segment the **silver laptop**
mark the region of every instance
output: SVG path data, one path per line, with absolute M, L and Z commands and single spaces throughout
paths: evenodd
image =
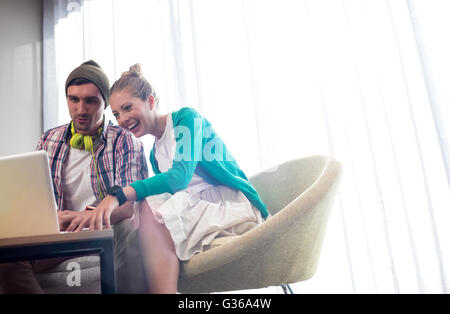
M 59 227 L 57 213 L 57 208 L 54 196 L 48 160 L 47 152 L 42 151 L 28 153 L 0 158 L 0 239 L 16 237 L 42 235 L 59 233 Z

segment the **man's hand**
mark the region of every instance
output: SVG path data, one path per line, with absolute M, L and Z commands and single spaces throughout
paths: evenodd
M 111 229 L 111 215 L 119 206 L 119 202 L 115 196 L 108 195 L 100 202 L 96 208 L 89 206 L 91 210 L 86 210 L 81 212 L 63 211 L 59 211 L 58 214 L 59 222 L 61 231 L 80 231 L 84 228 L 89 227 L 90 230 L 103 230 L 103 224 L 107 229 Z M 120 220 L 131 217 L 133 213 L 133 204 L 127 203 L 122 205 L 126 210 L 125 215 L 121 213 L 115 216 L 116 221 L 119 215 Z M 123 189 L 128 201 L 133 201 L 137 198 L 135 190 L 130 186 L 128 186 Z
M 79 212 L 65 210 L 63 211 L 58 211 L 58 218 L 61 231 L 76 232 L 80 231 L 84 228 L 88 226 L 90 220 L 93 215 L 93 210 L 87 210 Z

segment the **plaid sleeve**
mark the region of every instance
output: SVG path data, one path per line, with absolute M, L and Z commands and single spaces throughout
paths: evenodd
M 43 150 L 43 145 L 45 141 L 45 139 L 47 136 L 47 131 L 45 134 L 41 135 L 41 136 L 38 142 L 35 150 L 38 151 Z
M 134 182 L 148 178 L 148 169 L 142 142 L 131 134 L 127 132 L 122 132 L 117 142 L 116 151 L 116 163 L 115 184 L 124 187 L 129 185 Z

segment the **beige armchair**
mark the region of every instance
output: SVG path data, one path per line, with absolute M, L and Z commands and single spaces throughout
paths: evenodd
M 178 289 L 182 293 L 203 293 L 249 289 L 254 289 L 278 285 L 284 286 L 286 293 L 286 284 L 307 280 L 312 277 L 316 269 L 329 215 L 341 173 L 341 164 L 327 157 L 321 155 L 289 161 L 270 171 L 261 173 L 249 179 L 267 206 L 272 215 L 265 223 L 243 235 L 217 239 L 211 249 L 192 257 L 189 261 L 182 264 Z
M 185 293 L 203 293 L 260 288 L 282 284 L 287 292 L 287 284 L 306 280 L 312 277 L 316 269 L 329 215 L 341 173 L 341 164 L 328 157 L 314 156 L 289 161 L 270 171 L 260 173 L 250 179 L 272 215 L 265 223 L 243 235 L 216 239 L 209 250 L 196 255 L 189 261 L 181 264 L 178 292 Z M 38 280 L 48 293 L 99 293 L 99 273 L 98 256 L 74 259 L 81 265 L 83 282 L 81 287 L 67 287 L 65 280 L 69 272 L 65 266 L 71 259 L 56 269 L 39 275 Z M 141 266 L 136 264 L 136 267 L 129 267 L 131 279 L 123 278 L 121 286 L 133 285 L 124 289 L 129 292 L 140 293 L 145 292 L 145 280 L 142 276 Z M 119 240 L 129 242 L 129 246 L 136 243 L 136 233 L 132 233 L 128 238 Z M 115 236 L 121 233 L 121 228 L 129 228 L 125 221 L 115 230 Z M 135 259 L 139 263 L 138 252 Z

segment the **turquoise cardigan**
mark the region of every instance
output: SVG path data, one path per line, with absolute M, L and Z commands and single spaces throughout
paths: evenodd
M 223 142 L 216 134 L 209 121 L 201 116 L 198 112 L 191 108 L 183 108 L 178 111 L 172 113 L 172 117 L 176 140 L 176 155 L 171 169 L 163 173 L 159 171 L 153 148 L 150 153 L 150 160 L 155 176 L 130 184 L 136 191 L 138 201 L 152 195 L 167 193 L 173 194 L 187 188 L 194 173 L 200 176 L 207 182 L 213 185 L 224 185 L 242 192 L 248 199 L 261 213 L 264 218 L 269 214 L 265 205 L 260 198 L 258 194 L 225 146 Z

